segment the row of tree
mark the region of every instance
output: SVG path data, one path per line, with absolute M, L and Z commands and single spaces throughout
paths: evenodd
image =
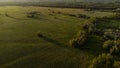
M 106 29 L 108 30 L 104 30 L 103 37 L 104 41 L 103 39 L 104 43 L 103 44 L 103 49 L 105 53 L 102 54 L 92 60 L 91 59 L 90 66 L 87 68 L 120 68 L 120 29 Z M 112 17 L 113 19 L 117 19 L 119 17 L 114 16 L 116 17 Z M 108 18 L 107 18 L 105 19 L 110 19 Z M 101 20 L 103 20 L 102 18 Z
M 99 35 L 103 36 L 103 40 L 104 42 L 102 46 L 104 51 L 104 53 L 103 53 L 97 57 L 90 61 L 90 63 L 88 67 L 89 68 L 120 68 L 120 29 L 105 29 L 107 30 L 102 30 L 102 34 Z M 89 20 L 88 19 L 87 23 L 84 23 L 83 26 L 83 31 L 81 31 L 77 34 L 76 38 L 73 39 L 69 42 L 71 47 L 77 48 L 81 48 L 85 45 L 83 44 L 86 43 L 86 39 L 87 41 L 89 35 L 94 34 L 96 34 L 99 29 L 96 28 L 96 24 L 98 20 L 98 19 L 100 20 L 104 20 L 101 18 L 94 18 Z M 115 17 L 117 16 L 113 17 L 112 18 L 117 18 Z M 105 18 L 108 20 L 109 18 Z M 101 33 L 100 31 L 99 33 Z M 111 16 L 110 18 L 111 19 Z
M 87 68 L 120 68 L 120 61 L 115 60 L 113 56 L 110 54 L 108 53 L 104 53 L 95 58 L 90 62 L 90 66 Z
M 87 39 L 89 35 L 94 33 L 95 31 L 95 22 L 94 24 L 95 19 L 90 19 L 85 23 L 84 23 L 81 31 L 77 34 L 76 38 L 75 38 L 71 40 L 70 39 L 70 43 L 69 41 L 71 47 L 77 48 L 81 48 L 83 46 Z

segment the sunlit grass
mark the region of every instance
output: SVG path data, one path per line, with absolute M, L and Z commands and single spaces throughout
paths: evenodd
M 35 68 L 41 68 L 45 67 L 49 68 L 46 66 L 48 63 L 48 66 L 53 65 L 53 67 L 59 68 L 61 65 L 61 68 L 65 67 L 66 68 L 78 68 L 82 67 L 83 68 L 86 66 L 88 59 L 88 55 L 94 55 L 93 52 L 95 49 L 92 51 L 88 52 L 84 52 L 81 50 L 72 49 L 68 47 L 62 47 L 59 45 L 53 42 L 51 42 L 42 38 L 38 37 L 37 33 L 41 33 L 48 38 L 56 41 L 63 45 L 68 46 L 69 40 L 75 37 L 76 35 L 81 29 L 82 24 L 86 22 L 89 19 L 87 19 L 72 17 L 64 14 L 85 14 L 90 16 L 91 17 L 97 17 L 108 16 L 113 15 L 113 13 L 109 13 L 96 11 L 94 13 L 88 12 L 82 9 L 60 8 L 39 7 L 35 7 L 31 6 L 27 7 L 9 6 L 2 6 L 4 7 L 0 7 L 0 67 L 15 68 L 23 68 L 27 67 L 32 66 Z M 42 14 L 38 16 L 41 18 L 37 19 L 31 18 L 27 18 L 27 13 L 32 11 L 36 11 L 41 13 Z M 47 9 L 51 9 L 53 11 L 57 12 L 59 11 L 63 13 L 61 14 L 56 14 L 56 13 L 52 16 L 48 14 L 52 13 Z M 10 17 L 5 16 L 6 12 Z M 57 19 L 55 18 L 56 16 L 57 18 Z

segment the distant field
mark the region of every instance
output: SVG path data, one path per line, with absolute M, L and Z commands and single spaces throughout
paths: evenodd
M 97 27 L 100 29 L 106 29 L 113 28 L 120 29 L 120 21 L 118 20 L 109 20 L 109 22 L 101 21 L 98 22 Z M 109 25 L 109 26 L 108 27 L 108 25 Z
M 99 40 L 102 38 L 98 36 L 95 36 L 86 43 L 90 49 L 85 51 L 83 50 L 69 48 L 69 40 L 75 37 L 77 33 L 81 30 L 81 27 L 88 19 L 73 17 L 66 14 L 83 14 L 87 15 L 91 17 L 98 17 L 111 16 L 115 13 L 106 12 L 102 12 L 98 11 L 90 12 L 86 11 L 83 9 L 60 8 L 38 7 L 34 7 L 30 6 L 29 7 L 9 6 L 1 6 L 0 9 L 0 68 L 86 68 L 87 63 L 92 56 L 93 58 L 96 54 L 97 56 L 99 52 L 95 52 L 95 50 L 100 50 L 101 46 L 100 47 L 101 42 L 96 40 L 100 39 Z M 40 13 L 39 18 L 36 19 L 27 17 L 27 13 L 32 12 L 32 11 L 36 11 Z M 47 37 L 47 39 L 42 38 L 38 37 L 37 33 L 40 33 Z M 63 14 L 57 14 L 56 12 L 60 12 Z M 56 13 L 52 13 L 51 10 L 54 11 Z M 101 26 L 99 23 L 98 26 L 99 24 L 101 28 Z M 106 24 L 102 25 L 105 26 L 105 25 Z

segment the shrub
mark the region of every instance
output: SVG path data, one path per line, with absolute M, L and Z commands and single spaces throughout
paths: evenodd
M 101 55 L 100 55 L 92 60 L 89 67 L 87 68 L 113 68 L 113 62 L 114 64 L 113 56 L 112 56 L 109 54 L 103 54 Z
M 114 46 L 110 49 L 110 53 L 113 55 L 119 56 L 120 54 L 119 55 L 120 51 L 120 48 L 116 47 L 118 46 Z
M 68 14 L 69 16 L 76 17 L 76 14 Z
M 78 14 L 78 17 L 81 18 L 89 19 L 90 17 L 84 14 Z
M 117 19 L 120 19 L 120 13 L 116 13 L 115 17 L 113 18 Z
M 120 61 L 115 61 L 113 66 L 115 67 L 113 68 L 120 68 Z
M 80 42 L 78 43 L 81 44 L 85 41 L 87 37 L 86 32 L 82 31 L 78 33 L 77 36 L 78 41 L 82 41 Z
M 95 25 L 93 23 L 89 22 L 87 24 L 86 22 L 83 26 L 83 29 L 87 34 L 94 33 L 96 28 L 95 29 Z
M 104 35 L 104 39 L 107 40 L 113 40 L 114 38 L 114 30 L 110 29 L 106 29 L 108 30 L 105 30 Z
M 27 17 L 30 18 L 37 18 L 39 14 L 37 13 L 39 12 L 33 11 L 28 13 L 27 12 Z
M 114 40 L 114 46 L 110 49 L 110 53 L 117 56 L 120 56 L 120 40 L 116 40 L 115 42 Z
M 115 40 L 117 41 L 113 40 L 109 40 L 105 42 L 104 41 L 103 48 L 109 52 L 110 53 L 117 56 L 120 56 L 120 40 Z
M 70 45 L 70 47 L 72 47 L 76 48 L 78 44 L 77 43 L 77 39 L 73 39 L 69 41 Z
M 51 11 L 51 9 L 47 9 L 50 11 Z
M 104 33 L 104 31 L 100 29 L 95 29 L 94 34 L 99 35 L 103 35 Z
M 43 37 L 45 36 L 41 33 L 37 33 L 37 36 L 39 37 Z
M 78 48 L 76 47 L 81 47 L 81 44 L 82 46 L 85 42 L 87 38 L 86 33 L 83 31 L 82 31 L 78 33 L 76 38 L 71 40 L 70 39 L 70 43 L 69 41 L 71 47 L 73 47 Z
M 110 40 L 108 39 L 112 40 L 116 39 L 120 39 L 120 34 L 119 29 L 109 29 L 105 30 L 104 35 L 104 39 L 106 40 Z
M 62 14 L 62 12 L 58 11 L 57 14 Z
M 50 11 L 53 13 L 55 13 L 55 11 Z
M 109 51 L 111 47 L 112 48 L 114 45 L 114 41 L 110 40 L 106 41 L 105 41 L 103 45 L 103 47 L 104 49 Z

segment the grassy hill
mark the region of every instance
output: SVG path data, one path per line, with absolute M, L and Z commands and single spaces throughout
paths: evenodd
M 75 37 L 78 32 L 82 30 L 81 28 L 82 26 L 89 19 L 80 18 L 71 16 L 68 14 L 84 14 L 89 16 L 93 18 L 94 17 L 100 17 L 109 16 L 113 15 L 113 13 L 107 12 L 101 12 L 97 11 L 93 12 L 89 12 L 82 9 L 61 8 L 57 8 L 39 7 L 34 7 L 30 6 L 28 7 L 8 6 L 1 6 L 0 9 L 0 68 L 86 68 L 87 65 L 90 59 L 95 56 L 99 54 L 101 52 L 94 52 L 102 47 L 101 46 L 99 43 L 102 43 L 97 39 L 102 39 L 98 36 L 95 36 L 86 43 L 89 49 L 87 50 L 83 50 L 71 48 L 69 48 L 69 40 Z M 34 11 L 38 12 L 40 13 L 37 18 L 29 18 L 27 17 L 27 13 L 32 12 Z M 40 33 L 46 37 L 44 38 L 38 37 L 38 33 Z M 58 12 L 61 12 L 59 15 Z M 53 12 L 54 10 L 54 14 Z

